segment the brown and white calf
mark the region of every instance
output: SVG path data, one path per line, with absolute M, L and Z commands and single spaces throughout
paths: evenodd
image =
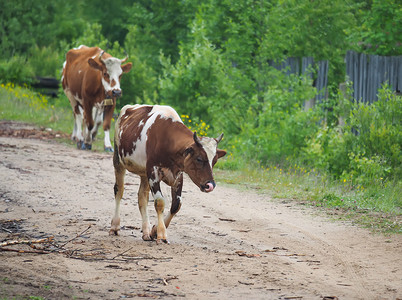
M 169 106 L 131 105 L 126 105 L 121 111 L 116 123 L 114 159 L 115 181 L 114 191 L 115 195 L 115 213 L 111 223 L 110 233 L 117 235 L 120 228 L 120 202 L 123 195 L 125 171 L 127 170 L 140 176 L 141 180 L 138 196 L 139 207 L 142 218 L 142 240 L 151 240 L 156 239 L 157 243 L 163 242 L 168 243 L 166 231 L 173 217 L 179 210 L 181 206 L 181 197 L 183 181 L 183 172 L 187 173 L 193 182 L 204 192 L 212 192 L 216 185 L 214 181 L 212 170 L 218 159 L 225 155 L 227 151 L 217 149 L 218 143 L 222 140 L 223 133 L 217 138 L 199 137 L 184 125 L 176 111 Z M 162 193 L 159 185 L 162 181 L 171 187 L 172 202 L 170 210 L 164 219 L 165 198 Z M 150 190 L 154 199 L 154 205 L 157 215 L 157 225 L 151 229 L 147 210 Z
M 116 99 L 122 95 L 120 84 L 120 80 L 123 73 L 129 72 L 132 67 L 132 63 L 122 64 L 126 61 L 128 57 L 122 60 L 114 57 L 97 47 L 91 47 L 81 46 L 67 52 L 62 74 L 62 85 L 65 93 L 69 100 L 73 110 L 75 119 L 73 134 L 72 139 L 77 141 L 77 147 L 80 149 L 91 149 L 92 145 L 92 140 L 96 136 L 99 125 L 103 122 L 103 127 L 105 135 L 104 140 L 104 146 L 106 151 L 113 151 L 110 140 L 109 132 L 111 121 L 116 104 Z M 83 122 L 85 120 L 84 132 L 82 132 Z

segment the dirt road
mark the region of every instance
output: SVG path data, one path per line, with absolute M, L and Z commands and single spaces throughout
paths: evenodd
M 158 245 L 154 242 L 142 242 L 140 229 L 141 221 L 136 198 L 139 181 L 135 175 L 126 175 L 126 188 L 121 209 L 123 226 L 120 236 L 109 236 L 108 232 L 114 207 L 113 192 L 114 178 L 111 155 L 77 150 L 72 147 L 59 144 L 52 140 L 25 139 L 2 136 L 0 140 L 0 241 L 9 251 L 0 251 L 0 299 L 17 297 L 40 296 L 47 299 L 123 299 L 127 298 L 186 299 L 402 299 L 402 239 L 401 235 L 383 236 L 339 221 L 334 222 L 310 208 L 295 205 L 288 201 L 271 200 L 269 196 L 250 190 L 246 191 L 219 182 L 216 190 L 209 194 L 202 193 L 189 180 L 185 178 L 182 209 L 172 222 L 168 230 L 170 245 Z M 52 242 L 35 244 L 36 249 L 20 243 L 21 239 L 33 241 L 54 236 Z M 151 202 L 149 208 L 153 223 L 156 217 Z M 18 245 L 10 245 L 13 240 L 19 241 Z M 165 186 L 165 194 L 171 196 Z M 26 251 L 19 254 L 16 249 Z

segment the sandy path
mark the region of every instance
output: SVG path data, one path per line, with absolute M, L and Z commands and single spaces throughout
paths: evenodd
M 0 298 L 19 295 L 45 297 L 51 299 L 107 299 L 142 298 L 172 299 L 180 297 L 192 299 L 402 299 L 402 239 L 400 235 L 384 236 L 340 222 L 334 222 L 316 213 L 313 209 L 275 200 L 251 190 L 244 191 L 219 183 L 215 191 L 209 194 L 202 193 L 186 178 L 183 190 L 184 204 L 167 231 L 171 245 L 157 245 L 153 242 L 142 242 L 140 228 L 141 222 L 136 199 L 139 180 L 133 175 L 126 175 L 126 188 L 122 206 L 122 228 L 120 236 L 109 236 L 108 232 L 114 204 L 113 195 L 114 176 L 111 156 L 107 154 L 82 151 L 50 141 L 0 137 L 0 242 L 25 237 L 31 239 L 53 236 L 59 245 L 84 231 L 83 235 L 66 244 L 64 248 L 70 251 L 42 255 L 0 251 Z M 28 245 L 9 246 L 9 248 L 29 250 Z M 155 220 L 153 205 L 149 204 L 150 217 Z M 165 187 L 165 194 L 170 195 Z

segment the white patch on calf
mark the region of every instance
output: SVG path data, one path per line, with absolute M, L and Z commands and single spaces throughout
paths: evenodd
M 204 149 L 207 155 L 211 168 L 212 170 L 212 163 L 215 156 L 216 155 L 217 143 L 215 139 L 207 137 L 205 137 L 199 140 Z
M 146 134 L 144 137 L 143 132 L 143 130 L 137 140 L 133 142 L 133 146 L 132 146 L 134 150 L 132 154 L 125 157 L 123 158 L 129 160 L 127 161 L 135 162 L 136 165 L 144 169 L 145 169 L 146 165 L 146 142 L 147 138 Z M 135 105 L 127 105 L 122 108 L 120 114 L 120 119 L 125 119 L 130 115 L 126 115 L 126 111 L 129 110 L 134 110 L 138 108 L 144 106 L 142 105 L 137 104 Z M 118 136 L 120 141 L 123 131 L 124 128 L 119 128 Z M 116 123 L 116 126 L 119 126 L 119 123 Z
M 165 106 L 155 105 L 149 114 L 149 115 L 154 114 L 156 114 L 160 116 L 161 118 L 166 119 L 170 119 L 175 122 L 181 122 L 182 124 L 182 120 L 181 119 L 175 110 L 168 106 Z
M 152 126 L 157 118 L 158 117 L 164 118 L 168 119 L 169 118 L 177 122 L 182 122 L 179 116 L 174 110 L 169 107 L 155 105 L 151 111 L 148 115 L 150 117 L 144 123 L 143 119 L 139 124 L 140 125 L 144 124 L 142 130 L 138 139 L 134 142 L 135 150 L 133 154 L 133 158 L 132 159 L 139 163 L 141 162 L 145 169 L 147 156 L 146 151 L 146 145 L 148 137 L 148 131 Z M 132 108 L 137 109 L 144 105 L 137 105 Z
M 157 193 L 155 194 L 153 194 L 154 199 L 156 200 L 160 199 L 164 200 L 164 198 L 161 192 L 162 191 L 157 191 Z

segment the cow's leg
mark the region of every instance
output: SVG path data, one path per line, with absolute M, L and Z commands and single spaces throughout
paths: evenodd
M 166 228 L 164 220 L 163 215 L 165 204 L 165 200 L 162 194 L 160 186 L 160 182 L 161 174 L 159 174 L 159 170 L 155 167 L 152 172 L 148 174 L 150 189 L 152 193 L 154 200 L 154 205 L 157 215 L 157 225 L 153 227 L 151 233 L 151 237 L 156 238 L 157 243 L 160 243 L 162 241 L 165 243 L 169 243 L 167 239 Z
M 113 161 L 115 172 L 115 183 L 114 187 L 115 203 L 115 210 L 114 215 L 111 222 L 111 228 L 109 232 L 109 234 L 113 234 L 118 235 L 118 231 L 120 230 L 120 203 L 123 196 L 124 188 L 124 186 L 125 168 L 120 164 L 117 152 L 116 150 L 115 155 Z
M 116 102 L 114 98 L 113 101 L 113 105 L 109 105 L 105 106 L 103 115 L 103 119 L 104 139 L 104 150 L 107 152 L 113 152 L 113 150 L 110 139 L 110 133 L 111 121 L 113 117 L 113 113 L 115 109 Z
M 93 140 L 94 140 L 98 132 L 98 129 L 101 124 L 103 120 L 103 110 L 99 108 L 95 107 L 93 109 L 93 117 L 95 124 L 94 122 L 94 126 L 91 132 L 92 141 Z
M 68 98 L 74 114 L 74 127 L 71 139 L 77 142 L 77 146 L 80 150 L 83 143 L 82 129 L 83 117 L 83 110 L 76 99 L 72 94 L 69 89 L 65 89 L 64 91 L 67 97 Z
M 83 111 L 82 107 L 77 105 L 76 107 L 75 114 L 75 119 L 74 130 L 76 130 L 75 136 L 77 144 L 77 148 L 80 149 L 82 148 L 84 139 L 83 136 L 82 132 L 83 122 Z M 74 131 L 73 134 L 74 136 Z
M 147 177 L 143 176 L 141 179 L 140 187 L 138 193 L 138 199 L 139 209 L 141 214 L 142 220 L 142 236 L 143 240 L 148 241 L 152 240 L 150 229 L 150 224 L 148 214 L 148 209 L 147 209 L 149 198 L 149 193 L 150 189 Z
M 181 174 L 177 180 L 178 180 L 178 184 L 175 186 L 171 188 L 171 192 L 172 198 L 171 208 L 164 221 L 167 229 L 172 219 L 176 213 L 180 210 L 181 206 L 181 197 L 183 182 L 183 174 Z
M 84 133 L 84 144 L 82 149 L 92 150 L 92 137 L 91 132 L 94 126 L 94 121 L 92 115 L 92 106 L 88 104 L 84 103 L 85 106 L 84 109 L 85 126 Z
M 74 126 L 73 131 L 71 136 L 71 140 L 74 141 L 78 140 L 77 139 L 77 128 L 76 119 L 76 115 L 74 112 Z

